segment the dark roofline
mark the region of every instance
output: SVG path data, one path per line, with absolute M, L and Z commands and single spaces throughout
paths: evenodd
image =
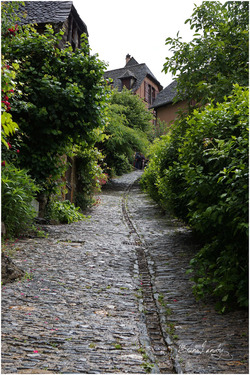
M 163 88 L 163 87 L 160 83 L 154 76 L 149 73 L 148 72 L 146 76 L 148 77 L 158 85 L 160 90 L 164 89 Z
M 170 84 L 159 93 L 156 98 L 152 105 L 148 108 L 151 109 L 155 108 L 154 109 L 173 103 L 175 96 L 176 98 L 177 92 L 177 81 L 174 81 Z
M 73 4 L 73 1 L 24 1 L 24 7 L 21 3 L 17 12 L 18 16 L 21 19 L 18 23 L 22 25 L 29 24 L 38 24 L 42 25 L 49 24 L 55 24 L 53 25 L 61 24 L 66 21 L 72 12 L 73 16 L 81 33 L 86 33 L 87 36 L 89 36 L 87 26 L 81 18 Z M 37 13 L 35 16 L 33 15 L 33 19 L 29 19 L 32 17 L 27 17 L 27 19 L 23 16 L 23 12 L 25 12 L 26 4 L 27 6 L 29 2 L 30 4 L 32 15 L 34 12 L 34 8 L 36 11 L 36 5 L 39 12 L 39 5 L 44 6 L 41 4 L 46 3 L 52 5 L 54 9 L 55 5 L 59 7 L 57 11 L 55 20 L 52 15 L 48 13 L 45 13 L 45 19 L 43 14 Z M 59 6 L 60 3 L 63 6 Z
M 127 67 L 125 66 L 126 67 L 115 69 L 105 71 L 105 73 L 113 72 L 117 72 L 121 70 L 129 70 L 125 68 Z M 136 64 L 132 66 L 130 66 L 130 68 L 134 66 L 146 65 L 142 63 L 143 64 Z
M 146 66 L 146 67 L 148 71 L 146 75 L 146 77 L 149 77 L 153 82 L 159 86 L 159 87 L 161 91 L 163 87 L 158 80 L 154 77 L 153 72 L 152 74 L 150 70 L 145 63 L 140 63 L 142 64 L 136 64 L 128 66 L 128 70 L 130 68 L 142 66 Z M 127 65 L 124 66 L 126 67 L 110 70 L 106 70 L 104 74 L 107 74 L 111 72 L 115 72 L 118 73 L 120 71 L 124 71 L 126 69 Z
M 82 20 L 77 11 L 75 7 L 74 6 L 73 1 L 72 4 L 72 13 L 78 25 L 78 26 L 82 33 L 87 33 L 85 34 L 89 37 L 87 26 L 83 20 Z M 83 24 L 83 28 L 82 26 Z

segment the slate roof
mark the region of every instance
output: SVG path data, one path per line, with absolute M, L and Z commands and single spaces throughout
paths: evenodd
M 20 5 L 18 11 L 18 15 L 20 19 L 20 24 L 33 24 L 35 23 L 40 24 L 44 24 L 48 23 L 55 24 L 62 23 L 66 21 L 72 11 L 81 33 L 86 33 L 88 36 L 87 28 L 86 24 L 82 20 L 78 14 L 73 4 L 73 1 L 25 1 L 25 6 Z M 23 12 L 27 14 L 27 17 L 22 16 Z
M 158 94 L 151 107 L 148 108 L 157 108 L 173 102 L 173 100 L 177 93 L 177 88 L 176 90 L 177 85 L 177 81 L 174 81 L 164 89 L 158 93 Z
M 120 78 L 130 78 L 131 77 L 136 78 L 134 73 L 129 70 L 126 70 L 122 75 Z
M 126 65 L 126 67 L 132 66 L 138 64 L 138 63 L 134 58 L 133 56 L 128 62 Z
M 122 83 L 121 78 L 130 77 L 136 78 L 131 90 L 134 92 L 140 87 L 143 81 L 146 77 L 148 77 L 158 85 L 161 91 L 162 87 L 160 83 L 153 74 L 150 70 L 145 63 L 140 64 L 132 57 L 125 66 L 124 68 L 106 71 L 104 74 L 104 78 L 106 79 L 110 78 L 113 80 L 113 84 L 115 88 L 117 88 L 120 92 L 122 89 Z

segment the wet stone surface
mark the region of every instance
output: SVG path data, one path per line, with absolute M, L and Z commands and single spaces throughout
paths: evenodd
M 194 250 L 189 231 L 171 217 L 162 217 L 154 203 L 143 194 L 136 183 L 126 192 L 127 187 L 139 178 L 141 172 L 136 171 L 115 180 L 100 196 L 102 203 L 91 210 L 91 218 L 71 225 L 47 226 L 48 237 L 19 240 L 12 251 L 15 263 L 26 272 L 26 278 L 20 282 L 9 283 L 2 287 L 2 373 L 145 373 L 149 371 L 171 373 L 175 371 L 189 373 L 248 373 L 247 362 L 248 347 L 247 314 L 243 310 L 221 316 L 215 312 L 212 305 L 197 303 L 192 294 L 191 285 L 185 272 Z M 138 258 L 142 254 L 146 260 L 148 273 L 141 275 Z M 161 336 L 158 331 L 157 318 L 160 322 Z M 126 220 L 124 209 L 128 215 Z

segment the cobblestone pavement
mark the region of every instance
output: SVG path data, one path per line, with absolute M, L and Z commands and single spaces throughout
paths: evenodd
M 195 253 L 197 246 L 194 241 L 190 230 L 172 217 L 160 214 L 156 205 L 144 194 L 140 190 L 138 184 L 134 184 L 128 202 L 128 209 L 140 237 L 145 246 L 145 250 L 150 270 L 154 294 L 160 314 L 162 330 L 171 349 L 177 371 L 185 373 L 221 373 L 232 374 L 249 373 L 248 364 L 249 344 L 248 331 L 248 311 L 239 310 L 222 315 L 215 311 L 213 302 L 197 302 L 192 292 L 192 284 L 186 272 L 189 266 L 189 262 Z
M 191 291 L 191 285 L 185 272 L 194 251 L 190 231 L 172 218 L 160 215 L 156 205 L 140 191 L 137 183 L 131 185 L 141 174 L 136 171 L 115 180 L 101 195 L 101 203 L 90 211 L 90 219 L 69 225 L 47 226 L 48 238 L 25 239 L 17 242 L 12 252 L 15 262 L 26 271 L 25 280 L 2 286 L 2 373 L 144 373 L 148 372 L 161 373 L 248 373 L 247 363 L 248 347 L 247 312 L 239 311 L 223 315 L 217 314 L 211 305 L 196 302 Z

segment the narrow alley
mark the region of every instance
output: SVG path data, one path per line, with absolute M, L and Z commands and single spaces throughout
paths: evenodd
M 83 221 L 68 225 L 45 226 L 47 238 L 32 238 L 19 240 L 11 251 L 14 262 L 26 272 L 24 280 L 2 286 L 2 374 L 25 373 L 41 374 L 52 373 L 79 374 L 108 373 L 226 373 L 239 374 L 248 373 L 248 311 L 240 310 L 221 315 L 216 312 L 212 301 L 197 302 L 192 293 L 192 284 L 186 271 L 197 246 L 193 240 L 191 231 L 173 217 L 161 214 L 153 201 L 140 190 L 138 180 L 142 171 L 135 171 L 112 181 L 101 193 L 99 204 L 91 209 L 88 217 Z

